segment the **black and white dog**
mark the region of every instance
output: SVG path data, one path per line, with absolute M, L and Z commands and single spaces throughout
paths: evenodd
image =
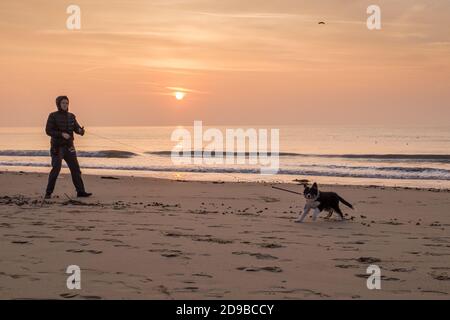
M 319 213 L 325 210 L 325 211 L 329 212 L 328 218 L 334 212 L 338 213 L 341 219 L 341 220 L 345 220 L 343 214 L 339 207 L 339 202 L 341 202 L 345 205 L 353 209 L 353 206 L 341 197 L 336 193 L 332 192 L 319 192 L 318 188 L 317 183 L 314 183 L 311 188 L 305 185 L 304 195 L 306 202 L 302 216 L 294 221 L 301 223 L 308 214 L 311 209 L 313 209 L 313 220 L 315 221 Z

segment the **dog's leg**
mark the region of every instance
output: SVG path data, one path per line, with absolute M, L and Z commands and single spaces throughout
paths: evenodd
M 319 215 L 320 211 L 317 207 L 315 210 L 314 208 L 313 217 L 313 221 L 316 221 L 317 216 Z
M 341 219 L 341 221 L 345 220 L 344 216 L 341 210 L 340 211 L 339 205 L 338 205 L 335 210 L 337 212 Z
M 303 214 L 300 218 L 300 215 L 299 218 L 293 221 L 300 223 L 302 223 L 304 219 L 308 214 L 310 210 L 311 209 L 309 205 L 305 205 L 304 209 Z

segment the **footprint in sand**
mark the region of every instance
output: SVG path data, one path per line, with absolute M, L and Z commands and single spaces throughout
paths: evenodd
M 381 278 L 381 280 L 386 281 L 401 281 L 400 279 L 393 277 L 389 277 L 382 275 Z M 355 274 L 356 277 L 363 278 L 367 278 L 365 279 L 369 278 L 370 274 Z
M 163 285 L 159 285 L 161 286 L 158 286 L 158 290 L 162 293 L 168 296 L 172 296 L 171 295 L 167 287 Z
M 68 299 L 73 298 L 78 296 L 78 294 L 66 293 L 60 294 L 61 297 Z
M 422 290 L 419 292 L 426 293 L 436 294 L 443 295 L 448 295 L 448 293 L 439 291 L 429 290 Z
M 181 288 L 176 288 L 172 291 L 179 292 L 195 292 L 199 290 L 199 288 L 197 287 L 192 286 L 189 286 Z
M 240 267 L 236 268 L 237 270 L 251 272 L 267 271 L 270 272 L 279 273 L 283 271 L 280 267 L 274 266 L 267 266 L 265 267 Z
M 390 271 L 395 272 L 404 272 L 408 273 L 412 272 L 416 270 L 417 269 L 413 267 L 411 268 L 403 268 L 399 267 L 401 268 L 396 268 L 390 269 Z
M 263 290 L 253 292 L 255 293 L 260 293 L 268 295 L 281 294 L 295 294 L 300 293 L 304 294 L 305 297 L 312 297 L 310 296 L 317 297 L 326 298 L 330 297 L 329 295 L 309 289 L 287 289 L 283 287 L 279 288 L 274 288 L 271 290 Z
M 258 259 L 265 260 L 275 260 L 279 258 L 268 254 L 256 253 L 248 252 L 244 251 L 240 251 L 238 252 L 232 252 L 232 254 L 237 255 L 247 255 L 255 257 Z
M 83 252 L 94 254 L 100 254 L 103 252 L 100 250 L 91 250 L 75 249 L 70 249 L 66 250 L 66 252 L 75 253 L 85 253 Z
M 278 198 L 269 197 L 265 196 L 261 196 L 260 199 L 262 199 L 264 202 L 269 203 L 278 202 L 281 200 Z
M 31 242 L 27 241 L 22 241 L 19 240 L 15 241 L 11 241 L 11 243 L 16 244 L 32 244 Z
M 381 263 L 381 259 L 372 257 L 360 257 L 358 258 L 336 258 L 332 260 L 343 262 L 356 261 L 360 263 L 367 264 Z M 360 266 L 350 265 L 342 264 L 338 264 L 340 265 L 336 265 L 336 267 L 343 268 L 349 268 L 356 267 L 360 268 Z
M 205 273 L 196 273 L 192 274 L 192 276 L 201 277 L 212 278 L 214 277 L 210 275 Z
M 189 260 L 190 258 L 184 255 L 184 253 L 180 251 L 176 250 L 169 250 L 173 252 L 166 253 L 162 253 L 161 256 L 169 258 L 179 257 L 180 258 Z
M 433 278 L 433 279 L 441 281 L 450 281 L 450 276 L 445 272 L 440 273 L 434 272 L 428 274 Z
M 88 300 L 100 300 L 103 298 L 99 296 L 88 295 L 86 296 L 79 296 L 82 298 Z
M 51 239 L 55 238 L 53 236 L 37 235 L 29 235 L 31 236 L 26 236 L 26 238 L 33 239 L 33 238 L 40 239 Z
M 6 223 L 0 223 L 0 227 L 5 228 L 14 228 L 10 225 L 12 224 Z
M 365 263 L 370 264 L 381 262 L 381 259 L 372 257 L 361 257 L 355 260 L 359 262 L 361 263 Z
M 0 275 L 11 277 L 13 279 L 17 279 L 25 277 L 24 275 L 14 274 L 8 274 L 4 272 L 0 272 Z
M 431 267 L 431 269 L 436 270 L 450 270 L 450 267 Z
M 100 238 L 102 239 L 92 239 L 95 241 L 103 241 L 108 242 L 119 243 L 123 243 L 123 241 L 116 239 L 104 238 Z
M 346 244 L 351 245 L 349 244 L 361 245 L 365 244 L 365 242 L 361 241 L 351 241 L 347 242 L 333 242 L 336 244 Z
M 260 247 L 265 248 L 282 248 L 283 246 L 279 244 L 273 243 L 262 243 L 258 244 Z
M 32 222 L 31 225 L 37 226 L 41 226 L 46 225 L 46 223 L 38 221 L 39 222 Z
M 352 265 L 338 264 L 340 265 L 335 265 L 335 267 L 340 268 L 347 269 L 351 268 L 358 269 L 361 267 L 358 265 Z
M 191 258 L 187 256 L 190 254 L 180 251 L 181 250 L 165 249 L 150 249 L 149 252 L 160 252 L 161 254 L 161 256 L 168 258 L 176 258 L 189 259 Z
M 285 238 L 273 236 L 262 236 L 261 238 L 265 239 L 276 240 L 285 240 Z
M 163 232 L 164 235 L 170 237 L 185 237 L 189 238 L 194 241 L 198 241 L 211 242 L 221 244 L 229 244 L 234 242 L 235 241 L 231 240 L 215 238 L 210 235 L 206 235 L 186 234 L 178 232 L 172 232 L 168 231 L 170 232 Z

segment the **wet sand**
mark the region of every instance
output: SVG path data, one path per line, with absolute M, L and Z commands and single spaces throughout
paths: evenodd
M 302 225 L 294 222 L 304 205 L 303 197 L 273 189 L 266 183 L 193 182 L 131 177 L 105 179 L 100 176 L 85 176 L 85 183 L 95 195 L 88 199 L 76 199 L 69 175 L 63 175 L 59 178 L 54 199 L 42 203 L 42 194 L 47 178 L 47 174 L 2 172 L 0 176 L 0 299 L 7 299 L 217 299 L 380 299 L 449 299 L 450 292 L 450 193 L 446 191 L 346 186 L 320 186 L 325 191 L 334 191 L 356 206 L 354 211 L 343 206 L 347 221 L 339 221 L 335 215 L 328 220 L 323 213 L 315 223 L 309 216 Z M 381 267 L 381 290 L 368 290 L 366 284 L 366 269 L 371 263 Z M 66 286 L 66 267 L 77 264 L 81 269 L 81 290 L 69 290 Z M 302 186 L 283 184 L 284 188 L 302 192 Z

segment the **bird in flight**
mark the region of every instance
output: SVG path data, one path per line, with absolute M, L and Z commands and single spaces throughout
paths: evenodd
M 321 24 L 325 25 L 325 22 L 321 21 L 317 23 L 320 25 Z

